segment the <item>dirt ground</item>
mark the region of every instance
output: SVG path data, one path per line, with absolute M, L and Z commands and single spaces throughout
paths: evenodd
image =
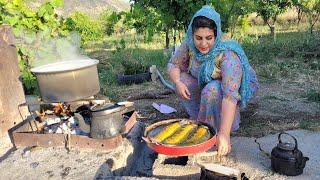
M 241 120 L 240 129 L 234 133 L 234 136 L 240 136 L 259 137 L 284 130 L 288 130 L 300 128 L 316 131 L 320 131 L 320 103 L 312 102 L 303 97 L 309 87 L 314 86 L 313 84 L 303 84 L 300 82 L 286 82 L 285 80 L 277 82 L 270 82 L 260 77 L 260 88 L 255 98 L 251 100 L 246 109 L 241 110 Z M 166 119 L 186 117 L 188 116 L 181 106 L 179 100 L 175 94 L 170 94 L 167 98 L 159 99 L 145 99 L 135 100 L 135 107 L 143 118 L 140 120 L 145 120 L 149 121 Z M 120 98 L 125 100 L 128 97 L 149 92 L 156 94 L 167 91 L 159 81 L 156 82 L 149 82 L 142 85 L 133 85 L 123 91 Z M 177 109 L 176 113 L 164 115 L 159 112 L 152 107 L 153 102 L 166 104 Z
M 283 81 L 275 82 L 269 82 L 260 78 L 260 90 L 256 97 L 249 104 L 247 109 L 241 111 L 241 115 L 242 121 L 240 129 L 231 136 L 235 146 L 241 146 L 240 148 L 236 148 L 230 156 L 239 160 L 240 165 L 231 164 L 229 165 L 239 168 L 251 179 L 286 179 L 286 176 L 279 176 L 270 171 L 269 161 L 260 155 L 256 144 L 253 141 L 254 138 L 263 141 L 262 145 L 269 151 L 275 144 L 276 134 L 282 130 L 303 129 L 307 129 L 307 131 L 299 130 L 302 135 L 293 130 L 292 134 L 299 136 L 298 141 L 300 144 L 308 139 L 309 144 L 303 143 L 302 150 L 308 154 L 311 159 L 317 157 L 315 150 L 312 145 L 314 140 L 319 141 L 320 123 L 320 110 L 319 103 L 307 101 L 302 95 L 304 94 L 310 85 L 297 82 L 287 82 Z M 111 176 L 115 171 L 127 166 L 128 160 L 134 149 L 130 143 L 126 142 L 122 146 L 111 152 L 107 152 L 95 150 L 84 150 L 74 149 L 69 152 L 62 148 L 32 148 L 28 147 L 11 150 L 4 148 L 0 149 L 0 168 L 1 178 L 8 179 L 149 179 L 151 178 L 131 176 L 117 177 Z M 187 115 L 181 107 L 177 98 L 174 94 L 170 94 L 161 99 L 146 99 L 134 100 L 135 108 L 139 113 L 138 120 L 147 125 L 157 120 L 187 117 Z M 126 100 L 129 96 L 133 96 L 147 92 L 157 94 L 166 91 L 163 85 L 158 82 L 149 82 L 137 85 L 127 86 L 126 85 L 120 96 L 120 100 Z M 165 115 L 160 113 L 151 106 L 153 102 L 166 104 L 177 109 L 176 113 Z M 313 166 L 319 165 L 319 159 L 313 159 L 309 164 L 307 174 L 302 178 L 320 178 Z M 248 164 L 240 163 L 249 160 Z M 246 160 L 245 155 L 249 155 Z M 308 137 L 305 139 L 301 137 Z
M 14 151 L 8 153 L 0 158 L 0 167 L 1 179 L 99 179 L 128 179 L 133 180 L 138 179 L 157 179 L 161 177 L 150 177 L 151 168 L 156 168 L 158 174 L 165 174 L 167 179 L 180 179 L 175 174 L 188 174 L 189 167 L 193 170 L 198 166 L 184 166 L 170 165 L 164 170 L 159 169 L 158 164 L 153 165 L 146 159 L 151 158 L 156 158 L 153 152 L 145 146 L 133 147 L 128 141 L 124 141 L 123 145 L 110 152 L 95 150 L 73 149 L 70 152 L 63 148 L 49 148 L 31 147 L 20 148 Z M 299 143 L 298 147 L 303 153 L 303 155 L 311 158 L 307 162 L 302 175 L 293 177 L 284 176 L 273 172 L 271 169 L 270 159 L 263 153 L 259 150 L 255 140 L 259 142 L 264 151 L 271 152 L 272 148 L 277 144 L 277 134 L 265 136 L 260 138 L 246 137 L 232 137 L 232 143 L 233 151 L 228 157 L 221 159 L 217 158 L 213 162 L 227 167 L 236 168 L 249 179 L 265 179 L 263 180 L 284 179 L 300 180 L 309 179 L 319 179 L 320 157 L 317 155 L 318 151 L 314 146 L 314 142 L 320 142 L 320 133 L 306 130 L 286 131 L 296 137 Z M 135 151 L 141 156 L 133 158 Z M 200 177 L 200 171 L 199 173 L 196 177 Z M 186 176 L 182 176 L 187 180 Z

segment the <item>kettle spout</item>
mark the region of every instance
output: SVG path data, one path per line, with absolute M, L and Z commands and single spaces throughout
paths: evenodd
M 307 157 L 303 157 L 301 161 L 298 166 L 299 166 L 299 168 L 303 169 L 305 167 L 306 163 L 307 160 L 308 162 L 309 158 Z

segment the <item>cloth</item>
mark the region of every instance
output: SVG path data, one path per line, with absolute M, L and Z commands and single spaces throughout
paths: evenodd
M 236 53 L 239 58 L 241 62 L 241 67 L 243 72 L 242 75 L 240 90 L 241 97 L 240 104 L 243 107 L 245 107 L 250 98 L 253 96 L 253 92 L 250 88 L 250 83 L 251 79 L 257 79 L 254 77 L 250 77 L 250 67 L 247 56 L 241 47 L 237 42 L 232 40 L 224 41 L 221 39 L 222 35 L 220 15 L 210 6 L 205 6 L 199 10 L 193 17 L 188 27 L 186 35 L 186 43 L 192 53 L 192 55 L 196 57 L 196 61 L 201 62 L 201 65 L 198 77 L 199 84 L 201 88 L 202 88 L 213 79 L 211 75 L 214 70 L 215 66 L 215 61 L 211 61 L 214 59 L 220 54 L 229 50 L 231 50 Z M 207 54 L 202 54 L 195 46 L 193 40 L 192 23 L 194 18 L 199 16 L 204 16 L 214 21 L 217 27 L 217 36 L 215 39 L 215 44 L 211 48 Z

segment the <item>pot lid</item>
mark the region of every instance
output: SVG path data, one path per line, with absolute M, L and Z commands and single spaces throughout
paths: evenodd
M 94 106 L 90 108 L 90 111 L 93 113 L 103 112 L 104 114 L 108 114 L 120 111 L 124 108 L 124 106 L 116 104 L 110 103 L 106 104 L 97 106 Z
M 292 151 L 295 149 L 295 145 L 291 143 L 287 142 L 283 142 L 285 143 L 280 143 L 276 146 L 279 148 L 283 150 Z
M 99 61 L 94 59 L 76 59 L 72 60 L 66 60 L 48 64 L 46 65 L 39 66 L 31 69 L 31 72 L 36 73 L 51 73 L 58 72 L 69 71 L 83 68 L 95 65 L 99 63 Z

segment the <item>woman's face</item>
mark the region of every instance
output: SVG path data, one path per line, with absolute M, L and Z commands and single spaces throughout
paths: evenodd
M 194 44 L 197 49 L 203 54 L 207 54 L 213 45 L 214 45 L 215 41 L 214 30 L 206 27 L 201 27 L 197 29 L 196 29 L 193 34 Z

